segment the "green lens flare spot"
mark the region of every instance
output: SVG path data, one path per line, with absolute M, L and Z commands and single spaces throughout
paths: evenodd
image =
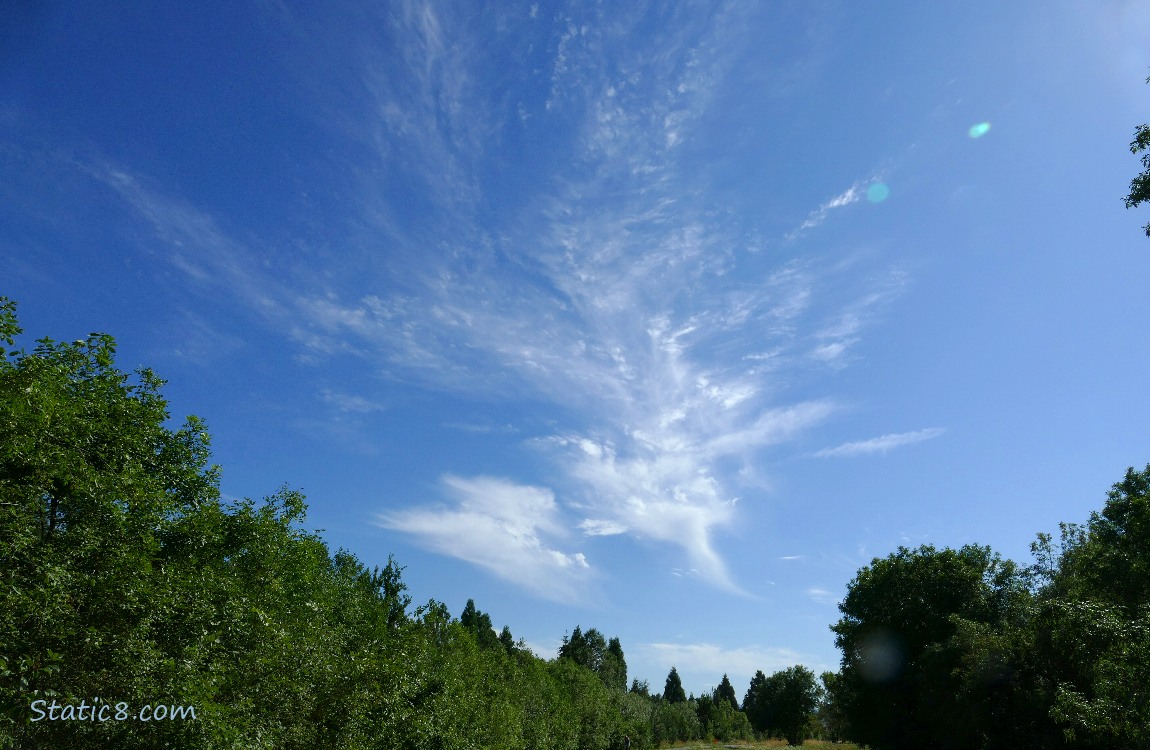
M 991 124 L 988 122 L 981 122 L 970 127 L 968 133 L 970 138 L 975 139 L 979 138 L 987 133 L 991 128 Z
M 879 203 L 885 200 L 889 197 L 890 191 L 889 187 L 883 182 L 875 182 L 867 188 L 866 193 L 867 200 L 872 203 Z

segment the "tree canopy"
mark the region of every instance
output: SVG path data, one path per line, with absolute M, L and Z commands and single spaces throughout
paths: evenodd
M 685 702 L 687 699 L 680 677 L 677 671 L 676 667 L 672 666 L 667 676 L 663 693 L 663 699 L 670 703 L 678 703 Z
M 636 750 L 652 747 L 654 699 L 626 695 L 622 645 L 588 633 L 605 663 L 615 665 L 611 679 L 564 658 L 548 662 L 511 643 L 510 627 L 496 636 L 490 617 L 469 602 L 460 621 L 434 600 L 413 609 L 395 559 L 372 569 L 346 550 L 330 551 L 318 534 L 305 530 L 306 500 L 287 486 L 259 501 L 222 502 L 206 424 L 194 416 L 172 429 L 160 378 L 145 368 L 131 375 L 116 369 L 113 337 L 98 333 L 72 343 L 41 339 L 30 354 L 14 347 L 21 333 L 14 302 L 0 298 L 0 693 L 0 748 L 46 747 L 89 748 L 431 748 L 612 750 L 628 733 Z M 160 701 L 194 710 L 194 721 L 37 721 L 32 705 L 91 703 L 95 697 L 134 708 Z
M 1144 170 L 1131 181 L 1129 192 L 1125 199 L 1127 209 L 1135 207 L 1150 200 L 1150 151 L 1140 157 Z M 1150 125 L 1143 124 L 1136 127 L 1133 140 L 1130 144 L 1130 153 L 1137 154 L 1150 149 Z M 1147 223 L 1143 228 L 1146 235 L 1150 238 L 1150 223 Z M 1149 77 L 1146 83 L 1150 83 Z
M 843 652 L 841 673 L 823 677 L 830 697 L 822 715 L 842 733 L 877 750 L 901 750 L 926 746 L 996 749 L 1024 747 L 1149 748 L 1150 685 L 1150 468 L 1131 470 L 1112 488 L 1102 511 L 1092 513 L 1087 525 L 1063 524 L 1058 550 L 1049 534 L 1040 534 L 1032 547 L 1037 561 L 1025 571 L 984 547 L 900 549 L 860 570 L 840 607 L 843 616 L 832 629 Z

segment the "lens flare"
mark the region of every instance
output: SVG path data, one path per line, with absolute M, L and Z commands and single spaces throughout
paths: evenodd
M 875 182 L 868 187 L 866 191 L 866 197 L 869 202 L 874 203 L 879 203 L 887 199 L 890 193 L 889 187 L 884 182 Z
M 859 647 L 857 667 L 865 680 L 875 683 L 884 683 L 892 681 L 902 672 L 905 665 L 905 656 L 901 640 L 893 633 L 880 629 L 865 636 Z
M 981 122 L 970 127 L 968 133 L 970 138 L 975 139 L 979 138 L 984 135 L 990 130 L 991 126 L 990 122 Z

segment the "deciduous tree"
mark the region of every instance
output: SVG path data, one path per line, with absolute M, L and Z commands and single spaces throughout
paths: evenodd
M 1139 205 L 1144 202 L 1150 201 L 1150 153 L 1145 153 L 1141 159 L 1144 170 L 1131 181 L 1129 193 L 1125 199 L 1125 204 L 1128 209 Z M 1133 154 L 1137 154 L 1150 148 L 1150 125 L 1143 124 L 1135 128 L 1134 138 L 1130 145 L 1130 149 Z M 1147 236 L 1150 237 L 1150 222 L 1143 227 Z M 1146 83 L 1150 83 L 1149 77 Z

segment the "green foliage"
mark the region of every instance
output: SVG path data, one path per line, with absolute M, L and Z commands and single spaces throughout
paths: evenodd
M 1033 547 L 1039 555 L 1046 585 L 1039 593 L 1035 619 L 1035 643 L 1045 677 L 1053 695 L 1050 713 L 1068 740 L 1084 747 L 1150 747 L 1150 728 L 1145 720 L 1150 708 L 1150 594 L 1150 464 L 1141 473 L 1130 467 L 1121 481 L 1113 485 L 1102 512 L 1093 512 L 1086 527 L 1063 525 L 1061 547 L 1055 563 L 1049 535 L 1041 535 Z
M 565 636 L 558 654 L 559 658 L 568 659 L 599 676 L 607 688 L 622 691 L 626 690 L 626 664 L 623 651 L 618 638 L 613 638 L 608 642 L 598 630 L 593 628 L 584 633 L 577 625 L 569 636 Z
M 1092 513 L 1086 526 L 1063 524 L 1057 550 L 1050 535 L 1042 533 L 1031 547 L 1036 563 L 1023 571 L 984 548 L 968 546 L 961 550 L 905 549 L 858 572 L 841 607 L 844 617 L 833 628 L 843 655 L 842 673 L 824 679 L 830 699 L 822 712 L 824 726 L 879 750 L 928 746 L 1013 750 L 1020 747 L 1149 748 L 1150 685 L 1150 468 L 1140 472 L 1130 469 L 1109 493 L 1103 511 Z
M 709 704 L 713 707 L 709 711 L 708 721 L 703 724 L 701 730 L 704 736 L 708 735 L 721 742 L 730 742 L 734 740 L 749 740 L 753 738 L 753 731 L 746 715 L 725 699 L 716 700 L 703 698 L 698 701 L 699 705 Z
M 685 702 L 687 698 L 678 673 L 676 668 L 672 666 L 665 683 L 665 687 L 662 696 L 664 701 L 671 704 Z
M 1144 202 L 1150 201 L 1150 152 L 1142 156 L 1141 161 L 1145 170 L 1134 178 L 1130 185 L 1130 190 L 1124 201 L 1128 209 L 1139 205 Z M 1130 145 L 1131 154 L 1137 154 L 1150 148 L 1150 125 L 1143 124 L 1136 128 L 1133 140 Z M 1150 238 L 1150 222 L 1142 228 Z M 1150 83 L 1149 77 L 1146 83 Z
M 624 653 L 618 637 L 612 637 L 608 643 L 607 652 L 604 656 L 600 674 L 606 686 L 612 690 L 625 691 L 627 687 L 627 666 Z
M 791 745 L 800 745 L 805 739 L 814 735 L 816 710 L 822 697 L 822 690 L 811 671 L 798 665 L 766 677 L 761 670 L 755 673 L 744 699 L 744 708 L 749 725 L 757 735 L 785 738 Z
M 516 647 L 513 635 L 510 630 L 509 626 L 504 626 L 499 636 L 499 641 L 506 653 L 510 655 L 514 652 Z
M 716 689 L 716 702 L 723 701 L 728 702 L 734 710 L 738 710 L 739 706 L 735 690 L 728 677 L 725 673 L 719 685 Z
M 608 689 L 602 677 L 564 659 L 550 664 L 511 644 L 510 628 L 497 637 L 487 616 L 470 604 L 462 622 L 453 623 L 445 606 L 433 601 L 409 614 L 401 567 L 393 560 L 370 570 L 346 550 L 330 554 L 321 538 L 302 529 L 307 508 L 302 494 L 285 487 L 260 503 L 248 500 L 222 505 L 206 427 L 193 416 L 180 429 L 170 429 L 159 377 L 144 369 L 131 378 L 114 367 L 115 342 L 96 333 L 74 344 L 41 340 L 32 354 L 4 348 L 0 360 L 0 736 L 0 747 L 137 748 L 450 748 L 610 750 L 630 731 L 635 748 L 651 747 L 650 714 L 637 705 L 643 698 Z M 73 704 L 96 697 L 137 707 L 158 702 L 195 706 L 196 720 L 161 722 L 31 722 L 30 702 L 40 698 Z M 20 333 L 13 303 L 0 298 L 0 339 L 10 348 Z M 614 683 L 626 684 L 621 648 L 616 639 L 600 646 Z
M 765 709 L 765 699 L 762 697 L 766 688 L 766 676 L 761 670 L 757 670 L 751 681 L 742 703 L 742 709 L 747 716 L 755 733 L 761 735 L 767 730 L 767 715 Z
M 804 667 L 753 677 L 740 712 L 727 676 L 710 696 L 689 700 L 673 666 L 660 697 L 637 679 L 627 692 L 627 665 L 619 640 L 576 627 L 553 662 L 538 659 L 469 600 L 458 622 L 435 600 L 410 612 L 402 569 L 393 559 L 371 570 L 345 549 L 331 554 L 323 540 L 304 529 L 306 499 L 286 486 L 263 500 L 222 504 L 206 426 L 194 416 L 173 430 L 158 376 L 145 368 L 130 376 L 115 369 L 115 341 L 100 333 L 70 344 L 41 339 L 31 354 L 12 348 L 21 332 L 12 302 L 0 297 L 0 597 L 0 748 L 377 748 L 619 750 L 626 735 L 636 750 L 711 737 L 723 743 L 771 733 L 797 745 L 816 728 L 826 737 L 859 739 L 877 750 L 892 748 L 1150 748 L 1150 470 L 1129 470 L 1085 526 L 1064 524 L 1058 549 L 1044 533 L 1032 547 L 1037 562 L 1024 572 L 984 547 L 901 549 L 861 570 L 851 583 L 834 631 L 844 657 L 840 674 L 823 674 L 821 687 Z M 108 702 L 194 704 L 197 720 L 175 722 L 30 722 L 29 705 L 35 698 L 70 703 L 97 696 Z
M 842 710 L 856 740 L 880 750 L 935 745 L 977 746 L 979 728 L 963 712 L 955 711 L 953 696 L 961 690 L 955 676 L 963 657 L 951 641 L 958 631 L 957 619 L 978 623 L 1004 623 L 1026 603 L 1025 578 L 1012 562 L 1003 561 L 988 548 L 969 545 L 959 550 L 938 550 L 928 546 L 913 551 L 902 547 L 898 552 L 859 571 L 839 609 L 844 615 L 832 629 L 843 655 L 841 679 Z
M 464 629 L 471 633 L 480 647 L 486 649 L 504 647 L 499 637 L 495 632 L 491 618 L 489 614 L 478 610 L 473 599 L 469 599 L 461 615 L 460 622 Z
M 653 703 L 654 711 L 652 730 L 652 740 L 657 745 L 665 742 L 684 741 L 703 738 L 703 727 L 699 721 L 695 705 L 685 699 L 672 702 L 658 697 Z
M 822 739 L 838 742 L 846 739 L 850 734 L 850 729 L 844 713 L 843 706 L 849 700 L 844 694 L 844 689 L 841 674 L 827 671 L 820 675 L 823 699 L 820 703 L 817 712 L 817 718 Z

